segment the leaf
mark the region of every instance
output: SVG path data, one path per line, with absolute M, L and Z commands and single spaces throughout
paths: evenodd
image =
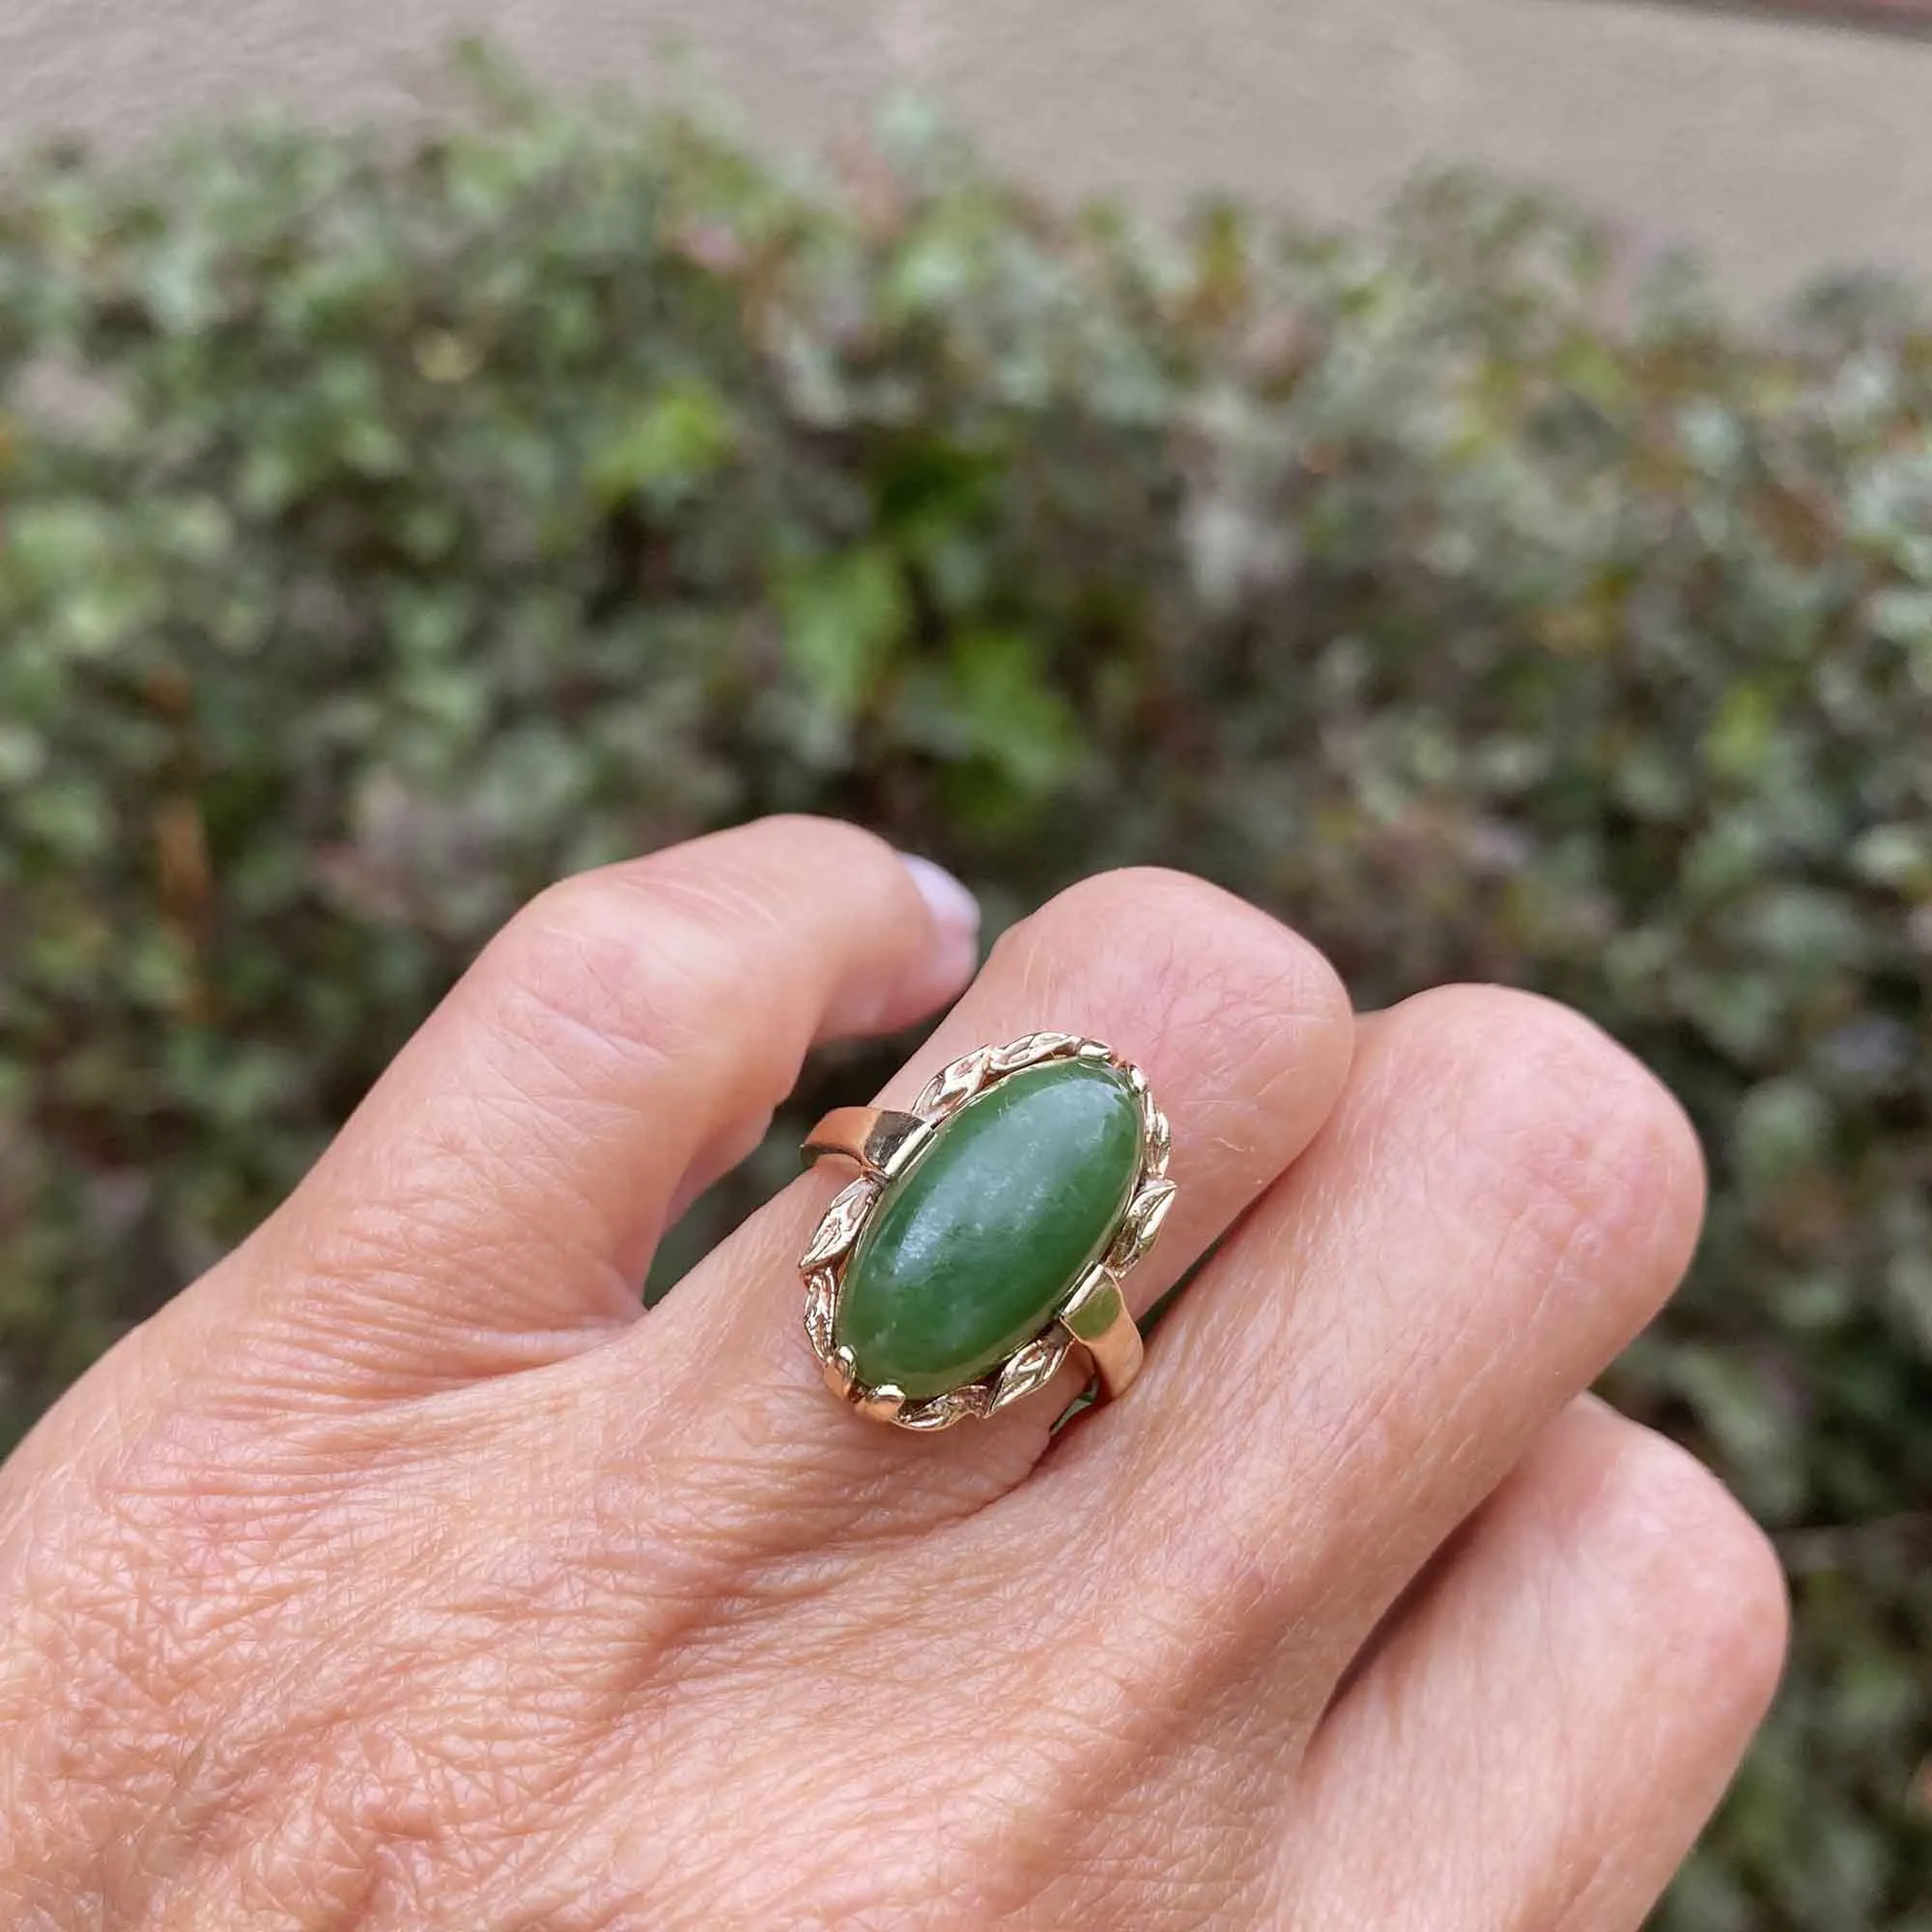
M 1776 705 L 1769 687 L 1762 683 L 1741 682 L 1726 695 L 1703 745 L 1706 762 L 1713 775 L 1735 781 L 1748 781 L 1761 769 L 1769 753 L 1776 724 Z
M 1043 655 L 1032 639 L 1019 632 L 982 629 L 964 632 L 954 639 L 950 655 L 950 699 L 974 753 L 998 769 L 1017 789 L 1034 795 L 1050 791 L 1068 777 L 1082 751 L 1080 728 L 1071 707 L 1047 682 Z
M 1037 1391 L 1051 1380 L 1065 1358 L 1070 1344 L 1065 1332 L 1056 1329 L 1022 1347 L 1008 1360 L 995 1382 L 988 1406 L 989 1413 Z
M 869 1178 L 862 1178 L 849 1183 L 831 1203 L 813 1234 L 801 1260 L 800 1267 L 809 1273 L 840 1257 L 853 1245 L 878 1195 L 878 1185 Z
M 1136 1265 L 1151 1248 L 1176 1196 L 1176 1184 L 1163 1179 L 1148 1182 L 1130 1203 L 1106 1259 L 1108 1267 L 1122 1274 Z
M 1734 1142 L 1741 1175 L 1751 1186 L 1768 1189 L 1786 1179 L 1794 1171 L 1819 1161 L 1828 1148 L 1832 1124 L 1830 1106 L 1816 1089 L 1796 1078 L 1783 1076 L 1763 1082 L 1747 1094 L 1739 1106 Z
M 978 1094 L 985 1079 L 993 1058 L 993 1048 L 981 1046 L 949 1063 L 932 1077 L 914 1103 L 914 1111 L 921 1114 L 949 1114 L 955 1111 Z
M 910 609 L 901 573 L 893 554 L 880 547 L 867 547 L 821 560 L 787 580 L 781 593 L 787 659 L 822 704 L 841 719 L 855 715 L 872 696 L 910 622 Z
M 608 502 L 639 493 L 662 504 L 682 499 L 723 468 L 734 448 L 735 433 L 731 411 L 717 390 L 703 380 L 688 379 L 665 386 L 652 397 L 637 419 L 591 460 L 592 488 Z

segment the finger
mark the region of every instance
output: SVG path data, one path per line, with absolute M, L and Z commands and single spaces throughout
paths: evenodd
M 1719 1798 L 1774 1691 L 1785 1649 L 1783 1583 L 1767 1541 L 1709 1473 L 1672 1444 L 1592 1402 L 1565 1411 L 1450 1549 L 1324 1722 L 1284 1805 L 1291 1823 L 1280 1864 L 1286 1923 L 1409 1924 L 1422 1898 L 1432 1932 L 1632 1932 L 1641 1924 Z
M 1545 1422 L 1598 1374 L 1669 1293 L 1689 1259 L 1701 1207 L 1701 1158 L 1683 1114 L 1648 1072 L 1583 1019 L 1548 1002 L 1498 989 L 1454 988 L 1421 996 L 1362 1024 L 1349 1085 L 1319 1138 L 1192 1285 L 1151 1353 L 1145 1400 L 1087 1429 L 1027 1492 L 1032 1508 L 1080 1525 L 1058 1585 L 1077 1597 L 1065 1613 L 1101 1620 L 1127 1590 L 1151 1632 L 1138 1667 L 1184 1687 L 1196 1670 L 1247 1663 L 1257 1695 L 1298 1700 L 1312 1716 L 1362 1638 L 1437 1546 L 1504 1476 Z
M 1106 874 L 1067 891 L 1002 939 L 969 993 L 883 1095 L 886 1104 L 906 1105 L 938 1066 L 974 1046 L 1050 1028 L 1100 1037 L 1142 1065 L 1173 1125 L 1175 1206 L 1152 1254 L 1128 1278 L 1135 1304 L 1144 1309 L 1263 1190 L 1316 1131 L 1340 1087 L 1352 1043 L 1347 994 L 1316 950 L 1273 920 L 1202 881 L 1160 871 Z M 837 1181 L 810 1173 L 741 1229 L 655 1309 L 649 1341 L 628 1336 L 596 1365 L 614 1422 L 609 1452 L 621 1460 L 644 1453 L 637 1419 L 644 1388 L 666 1390 L 677 1412 L 658 1418 L 650 1442 L 652 1489 L 702 1496 L 708 1523 L 740 1518 L 751 1538 L 808 1545 L 863 1519 L 870 1531 L 971 1509 L 1019 1478 L 1039 1456 L 1058 1408 L 1049 1393 L 938 1436 L 917 1436 L 861 1418 L 830 1399 L 801 1331 L 798 1256 Z M 682 1473 L 668 1485 L 666 1452 Z
M 578 1334 L 631 1320 L 653 1244 L 679 1199 L 755 1141 L 816 1037 L 899 1028 L 955 992 L 971 971 L 977 942 L 971 899 L 934 867 L 911 866 L 874 836 L 832 821 L 783 817 L 749 825 L 564 882 L 545 893 L 506 926 L 390 1067 L 309 1178 L 199 1311 L 262 1342 L 265 1335 L 330 1378 L 352 1362 L 388 1384 L 457 1379 L 543 1356 Z

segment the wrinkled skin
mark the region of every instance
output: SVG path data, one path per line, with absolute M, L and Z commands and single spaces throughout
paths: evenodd
M 1156 1339 L 1137 1388 L 1050 1437 L 1065 1388 L 933 1438 L 880 1428 L 830 1401 L 799 1331 L 796 1255 L 838 1179 L 808 1173 L 640 1317 L 635 1291 L 667 1220 L 754 1141 L 814 1037 L 898 1028 L 960 993 L 974 960 L 970 908 L 851 827 L 779 819 L 557 886 L 513 922 L 408 1048 L 297 1194 L 249 1241 L 117 1349 L 56 1407 L 0 1476 L 0 1924 L 40 1928 L 533 1927 L 838 1926 L 1621 1928 L 1637 1926 L 1723 1787 L 1776 1680 L 1784 1603 L 1768 1548 L 1716 1482 L 1680 1452 L 1579 1394 L 1674 1287 L 1696 1236 L 1702 1180 L 1691 1132 L 1651 1076 L 1576 1015 L 1513 991 L 1448 987 L 1363 1019 L 1307 941 L 1205 884 L 1164 872 L 1117 872 L 1075 887 L 1009 934 L 885 1097 L 902 1104 L 946 1058 L 1045 1026 L 1100 1036 L 1144 1065 L 1174 1122 L 1179 1206 L 1132 1289 L 1143 1307 L 1233 1226 Z

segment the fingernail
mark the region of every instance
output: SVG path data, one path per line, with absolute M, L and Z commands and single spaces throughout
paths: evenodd
M 899 854 L 940 931 L 951 939 L 976 946 L 980 921 L 980 909 L 977 898 L 963 883 L 932 861 L 915 854 Z

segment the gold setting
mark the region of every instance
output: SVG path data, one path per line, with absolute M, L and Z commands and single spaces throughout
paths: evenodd
M 1039 1032 L 999 1046 L 981 1046 L 954 1060 L 933 1076 L 910 1111 L 859 1107 L 838 1109 L 824 1117 L 803 1145 L 807 1159 L 838 1158 L 857 1166 L 860 1174 L 835 1197 L 810 1238 L 799 1264 L 805 1286 L 805 1332 L 833 1393 L 870 1418 L 918 1432 L 936 1433 L 969 1417 L 984 1418 L 1048 1384 L 1074 1349 L 1084 1350 L 1102 1398 L 1122 1394 L 1142 1366 L 1142 1338 L 1125 1301 L 1122 1281 L 1151 1248 L 1174 1198 L 1175 1184 L 1166 1178 L 1171 1149 L 1170 1129 L 1140 1068 L 1100 1041 L 1066 1033 Z M 914 1402 L 891 1384 L 870 1388 L 859 1382 L 851 1351 L 833 1343 L 846 1265 L 886 1188 L 921 1153 L 948 1120 L 1000 1080 L 1048 1062 L 1077 1058 L 1104 1061 L 1124 1075 L 1138 1102 L 1142 1131 L 1140 1161 L 1132 1189 L 1099 1262 L 1072 1288 L 1042 1330 L 980 1378 Z

